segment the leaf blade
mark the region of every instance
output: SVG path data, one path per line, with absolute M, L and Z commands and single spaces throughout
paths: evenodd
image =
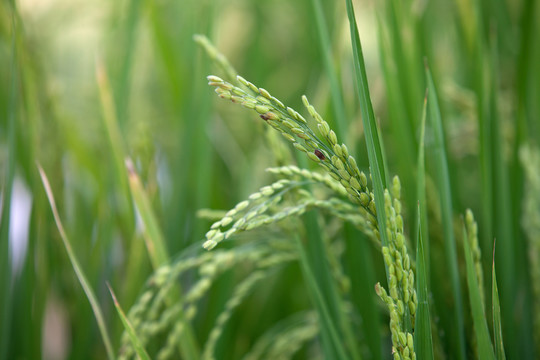
M 480 288 L 478 282 L 478 277 L 474 266 L 471 246 L 464 224 L 463 226 L 463 235 L 464 239 L 463 244 L 466 263 L 466 274 L 469 293 L 469 299 L 471 307 L 474 329 L 478 350 L 479 359 L 494 360 L 495 358 L 486 320 L 484 306 L 481 299 Z
M 461 359 L 465 359 L 464 318 L 458 267 L 455 238 L 453 228 L 453 217 L 452 202 L 448 164 L 444 142 L 444 135 L 440 111 L 438 103 L 436 89 L 429 69 L 426 65 L 426 76 L 428 84 L 428 114 L 430 123 L 433 129 L 434 143 L 433 148 L 433 152 L 435 160 L 436 181 L 440 194 L 440 203 L 443 226 L 444 243 L 446 260 L 451 283 L 452 297 L 455 309 L 450 309 L 453 313 L 453 321 L 451 338 L 454 342 L 453 346 L 456 351 L 456 356 Z
M 119 303 L 118 302 L 113 290 L 109 284 L 106 284 L 109 290 L 114 303 L 116 309 L 124 327 L 124 328 L 129 336 L 131 342 L 134 348 L 140 359 L 145 360 L 151 360 L 143 345 L 136 333 L 128 318 L 126 316 Z
M 421 229 L 420 231 L 421 224 L 420 205 L 418 208 L 418 226 L 417 251 L 416 256 L 417 274 L 417 285 L 418 305 L 415 323 L 414 341 L 415 352 L 418 359 L 433 359 L 433 343 L 431 331 L 430 313 L 429 309 L 428 292 L 429 294 L 426 270 L 427 271 L 425 258 L 425 249 Z
M 75 273 L 85 293 L 94 313 L 107 353 L 109 359 L 115 359 L 112 343 L 110 339 L 101 308 L 93 290 L 88 281 L 86 276 L 79 263 L 78 259 L 73 251 L 69 240 L 63 226 L 57 210 L 53 194 L 47 177 L 44 171 L 38 163 L 38 168 L 45 191 L 58 229 L 64 246 Z
M 417 192 L 418 202 L 416 238 L 417 239 L 416 250 L 416 271 L 417 285 L 418 305 L 415 323 L 415 329 L 414 336 L 416 356 L 420 359 L 433 359 L 433 340 L 431 330 L 431 323 L 428 294 L 429 294 L 429 241 L 426 242 L 428 234 L 427 221 L 427 210 L 425 190 L 424 142 L 425 125 L 427 105 L 427 92 L 424 101 L 418 154 L 417 173 Z
M 498 290 L 496 275 L 495 264 L 495 258 L 493 255 L 492 268 L 492 295 L 493 331 L 494 337 L 495 353 L 497 360 L 504 360 L 506 359 L 502 333 L 501 316 L 499 297 Z M 495 244 L 493 247 L 495 252 Z
M 386 218 L 384 210 L 384 189 L 387 188 L 387 177 L 386 177 L 384 160 L 370 97 L 368 83 L 362 51 L 352 0 L 346 0 L 347 10 L 350 26 L 351 39 L 353 50 L 356 85 L 360 102 L 361 111 L 365 134 L 366 141 L 375 197 L 376 208 L 378 209 L 377 214 L 382 245 L 387 247 L 388 243 L 386 232 Z

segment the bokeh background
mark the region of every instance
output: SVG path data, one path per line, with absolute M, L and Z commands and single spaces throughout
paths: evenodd
M 228 209 L 271 180 L 264 169 L 279 162 L 265 137 L 263 124 L 256 115 L 217 99 L 205 78 L 209 74 L 223 75 L 193 40 L 193 34 L 206 34 L 243 77 L 268 90 L 287 105 L 301 111 L 301 94 L 305 94 L 332 126 L 338 126 L 313 1 L 187 0 L 137 0 L 105 1 L 24 0 L 0 2 L 0 173 L 1 179 L 0 282 L 0 359 L 104 358 L 106 354 L 91 307 L 77 279 L 60 238 L 36 165 L 40 164 L 48 176 L 65 230 L 104 312 L 116 349 L 123 329 L 105 283 L 110 283 L 125 311 L 134 303 L 152 269 L 126 175 L 124 156 L 131 158 L 145 189 L 172 258 L 189 248 L 199 248 L 211 222 L 196 215 L 200 209 Z M 438 84 L 446 134 L 456 215 L 472 207 L 480 224 L 485 273 L 490 274 L 492 238 L 524 239 L 521 221 L 524 176 L 519 157 L 520 145 L 540 142 L 539 110 L 540 58 L 538 39 L 539 7 L 535 0 L 509 1 L 357 1 L 355 5 L 375 113 L 383 135 L 390 173 L 402 176 L 407 231 L 412 233 L 416 203 L 414 172 L 425 83 L 423 73 L 425 60 L 429 63 Z M 284 317 L 309 306 L 297 265 L 291 265 L 258 290 L 231 321 L 220 343 L 223 359 L 238 359 L 264 330 Z M 341 136 L 365 171 L 368 165 L 355 86 L 345 1 L 322 1 L 322 8 L 330 39 L 330 59 L 338 75 L 347 122 Z M 532 310 L 525 242 L 516 240 L 511 257 L 514 278 L 503 291 L 515 291 L 509 316 L 521 325 L 512 340 L 508 340 L 509 351 L 520 358 L 532 358 Z M 242 268 L 228 271 L 213 286 L 194 325 L 197 338 L 203 343 Z M 487 127 L 501 136 L 496 147 L 502 166 L 483 174 L 483 124 L 497 117 L 497 127 Z M 380 253 L 368 247 L 373 264 L 372 284 L 385 278 Z M 435 260 L 443 250 L 440 231 L 432 230 Z M 380 327 L 382 349 L 389 344 L 383 320 Z M 434 226 L 441 221 L 435 204 L 430 210 Z M 118 132 L 112 134 L 107 125 L 107 117 L 117 125 Z M 298 358 L 311 358 L 309 348 L 299 352 Z M 482 199 L 495 199 L 490 209 Z M 497 180 L 504 178 L 502 195 Z

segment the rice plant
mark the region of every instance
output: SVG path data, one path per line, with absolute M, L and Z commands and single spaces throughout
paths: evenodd
M 394 1 L 207 1 L 35 2 L 20 0 L 0 3 L 0 110 L 0 189 L 0 359 L 83 358 L 136 359 L 536 359 L 540 353 L 540 48 L 536 44 L 540 6 L 534 1 Z

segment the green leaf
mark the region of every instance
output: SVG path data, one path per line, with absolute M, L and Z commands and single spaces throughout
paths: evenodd
M 132 197 L 142 221 L 144 238 L 147 246 L 147 250 L 154 269 L 169 262 L 169 257 L 165 242 L 156 217 L 153 211 L 147 195 L 130 159 L 126 159 L 126 166 L 128 174 L 129 184 L 131 191 Z
M 122 28 L 121 35 L 122 42 L 121 57 L 122 64 L 119 70 L 119 74 L 114 91 L 117 104 L 117 117 L 121 128 L 125 131 L 128 120 L 128 106 L 130 95 L 130 90 L 132 82 L 132 74 L 134 55 L 136 50 L 137 38 L 137 27 L 141 10 L 142 0 L 130 0 L 128 3 L 128 9 L 126 18 Z M 115 46 L 119 46 L 114 39 Z
M 168 264 L 170 259 L 168 253 L 163 236 L 156 217 L 146 193 L 130 159 L 126 159 L 126 164 L 132 196 L 142 221 L 144 229 L 143 233 L 147 247 L 148 252 L 154 269 Z M 184 322 L 184 330 L 183 335 L 180 340 L 180 351 L 184 359 L 197 359 L 200 357 L 198 347 L 192 327 L 186 319 L 183 310 L 177 316 L 179 321 Z M 177 284 L 177 292 L 172 294 L 168 300 L 170 303 L 178 301 L 181 295 L 181 289 L 179 284 Z
M 113 291 L 109 284 L 107 284 L 109 290 L 114 302 L 114 305 L 119 315 L 123 325 L 129 337 L 134 349 L 138 355 L 141 360 L 149 360 L 150 358 L 143 345 L 136 333 L 130 322 L 119 304 Z
M 381 335 L 380 331 L 373 331 L 373 329 L 378 329 L 382 320 L 379 299 L 373 290 L 373 284 L 377 282 L 375 274 L 374 260 L 371 249 L 373 248 L 366 236 L 355 228 L 350 224 L 345 224 L 345 232 L 346 250 L 344 254 L 345 267 L 348 275 L 351 281 L 351 301 L 362 318 L 361 327 L 365 336 L 365 339 L 373 359 L 382 359 Z
M 445 148 L 443 127 L 438 103 L 436 89 L 429 69 L 426 65 L 426 74 L 428 85 L 428 112 L 429 120 L 433 130 L 434 143 L 432 152 L 434 157 L 436 177 L 436 183 L 439 191 L 446 261 L 452 292 L 452 298 L 454 307 L 447 310 L 452 314 L 453 320 L 453 328 L 450 335 L 456 356 L 460 359 L 465 359 L 464 318 L 458 267 L 455 238 L 453 228 L 453 217 L 452 202 L 448 164 Z
M 466 263 L 466 274 L 469 292 L 469 297 L 471 308 L 478 355 L 480 360 L 487 359 L 485 360 L 495 359 L 493 348 L 487 325 L 484 306 L 482 302 L 478 280 L 478 276 L 474 266 L 471 246 L 464 224 L 463 227 L 463 235 L 464 239 L 463 243 Z
M 78 279 L 89 301 L 97 321 L 100 332 L 107 351 L 108 358 L 113 359 L 115 358 L 111 340 L 109 336 L 102 311 L 94 292 L 91 287 L 86 277 L 72 248 L 69 240 L 62 224 L 56 207 L 54 197 L 49 182 L 45 173 L 38 163 L 38 168 L 45 191 L 58 229 L 63 243 L 68 255 L 70 261 Z
M 300 263 L 307 285 L 309 291 L 320 318 L 321 324 L 321 334 L 325 356 L 337 359 L 350 359 L 344 347 L 344 343 L 339 335 L 338 328 L 336 324 L 335 317 L 331 312 L 337 310 L 329 308 L 328 303 L 324 295 L 310 263 L 308 256 L 303 246 L 299 237 L 295 236 L 298 250 L 300 257 Z
M 315 14 L 315 20 L 319 36 L 318 37 L 324 65 L 325 69 L 330 85 L 330 92 L 332 99 L 335 117 L 336 132 L 339 138 L 343 138 L 347 132 L 348 126 L 345 114 L 345 108 L 342 93 L 334 65 L 331 57 L 332 52 L 327 25 L 324 16 L 324 12 L 321 4 L 321 0 L 313 0 L 311 1 Z
M 418 225 L 416 231 L 417 235 L 416 252 L 416 269 L 418 306 L 416 314 L 414 338 L 415 344 L 415 351 L 418 359 L 433 359 L 433 343 L 431 331 L 431 326 L 428 296 L 429 292 L 428 288 L 429 280 L 429 250 L 427 237 L 428 233 L 427 228 L 427 209 L 425 197 L 425 178 L 424 155 L 424 138 L 426 114 L 427 102 L 427 92 L 424 100 L 423 113 L 421 124 L 421 134 L 418 154 L 417 177 L 417 192 L 418 200 L 417 223 Z
M 492 270 L 492 286 L 493 326 L 494 341 L 495 349 L 495 353 L 497 360 L 504 360 L 506 359 L 503 341 L 500 307 L 498 290 L 496 277 L 495 264 L 495 258 L 493 255 Z M 493 247 L 495 252 L 495 244 Z
M 418 359 L 433 359 L 433 347 L 428 296 L 428 289 L 426 260 L 424 243 L 422 239 L 420 205 L 418 208 L 418 236 L 417 240 L 416 267 L 417 286 L 418 306 L 416 314 L 414 338 L 414 342 L 415 352 Z
M 98 60 L 96 64 L 96 78 L 102 107 L 103 117 L 102 117 L 112 153 L 114 161 L 114 169 L 115 171 L 114 178 L 117 182 L 116 187 L 122 196 L 118 197 L 119 205 L 120 210 L 123 212 L 124 218 L 128 219 L 128 227 L 133 229 L 134 221 L 132 207 L 126 173 L 124 169 L 124 160 L 126 152 L 126 148 L 118 122 L 116 109 L 111 87 L 107 73 L 103 64 Z
M 428 94 L 426 88 L 426 92 L 425 96 L 422 115 L 420 133 L 420 139 L 418 151 L 417 168 L 417 173 L 416 180 L 417 188 L 416 188 L 419 210 L 418 214 L 419 218 L 418 220 L 420 225 L 418 229 L 415 229 L 420 233 L 416 235 L 417 240 L 421 236 L 423 240 L 423 245 L 425 246 L 424 253 L 427 254 L 425 261 L 425 265 L 427 282 L 429 283 L 430 277 L 430 250 L 428 235 L 428 221 L 426 195 L 425 170 L 425 143 L 424 139 L 425 135 L 425 130 Z
M 345 139 L 348 129 L 348 123 L 345 113 L 345 106 L 337 72 L 332 60 L 332 49 L 329 37 L 329 33 L 322 5 L 320 0 L 311 0 L 314 11 L 318 34 L 318 38 L 323 61 L 324 68 L 330 85 L 330 91 L 335 119 L 335 129 L 339 138 Z M 366 330 L 378 326 L 377 321 L 376 297 L 372 294 L 361 295 L 354 298 L 361 303 L 361 310 L 370 312 L 362 313 L 364 321 L 363 324 Z M 344 234 L 348 246 L 347 256 L 351 258 L 361 256 L 366 256 L 366 253 L 359 254 L 352 249 L 366 248 L 365 239 L 359 239 L 360 234 L 353 229 L 349 229 Z M 378 332 L 369 331 L 366 335 L 366 339 L 372 353 L 376 357 L 380 357 L 380 336 Z M 354 261 L 350 260 L 350 266 L 359 272 L 351 273 L 351 278 L 358 277 L 359 273 L 365 274 L 373 271 L 368 267 L 368 263 L 363 261 Z M 365 285 L 363 289 L 367 288 L 372 289 L 372 285 L 365 284 L 366 279 L 355 281 L 353 278 L 354 292 L 358 294 L 360 286 Z M 354 341 L 349 341 L 348 347 L 357 347 Z M 349 330 L 349 324 L 344 324 L 346 333 Z
M 367 146 L 368 156 L 370 165 L 374 191 L 376 208 L 378 209 L 377 214 L 382 245 L 387 247 L 388 241 L 386 231 L 386 218 L 384 208 L 384 189 L 387 188 L 387 180 L 385 172 L 385 166 L 374 114 L 369 92 L 368 82 L 365 67 L 360 40 L 357 27 L 352 0 L 346 0 L 347 10 L 350 25 L 350 29 L 353 51 L 356 85 L 358 93 Z

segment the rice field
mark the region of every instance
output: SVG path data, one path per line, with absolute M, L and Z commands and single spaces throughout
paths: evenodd
M 0 5 L 0 359 L 470 359 L 534 359 L 540 356 L 540 88 L 539 5 L 536 0 L 374 1 L 126 0 L 119 1 L 11 0 Z

